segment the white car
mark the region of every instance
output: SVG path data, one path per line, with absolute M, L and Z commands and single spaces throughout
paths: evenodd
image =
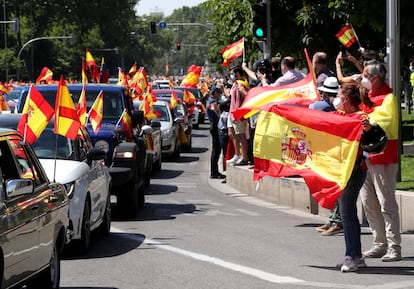
M 93 147 L 91 139 L 86 129 L 81 129 L 75 141 L 73 141 L 68 138 L 54 134 L 54 121 L 53 118 L 40 136 L 32 145 L 32 146 L 48 177 L 51 181 L 55 181 L 64 185 L 67 191 L 69 199 L 69 210 L 68 243 L 75 248 L 80 253 L 84 253 L 89 249 L 90 245 L 91 232 L 97 229 L 104 235 L 110 234 L 111 216 L 110 191 L 111 179 L 108 168 L 104 164 L 105 153 L 103 150 Z M 1 116 L 8 119 L 1 118 L 0 122 L 7 127 L 16 128 L 21 114 L 10 114 Z

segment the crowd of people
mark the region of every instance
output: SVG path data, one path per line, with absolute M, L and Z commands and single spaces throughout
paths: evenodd
M 353 173 L 330 215 L 326 224 L 316 228 L 324 236 L 331 236 L 343 232 L 345 244 L 345 259 L 339 266 L 341 272 L 351 272 L 367 266 L 365 258 L 380 258 L 384 262 L 401 261 L 401 243 L 399 211 L 395 196 L 398 161 L 397 137 L 388 135 L 388 143 L 383 151 L 376 152 L 360 147 L 355 161 Z M 251 69 L 245 64 L 230 69 L 227 81 L 216 81 L 210 93 L 206 108 L 210 122 L 210 132 L 212 136 L 211 167 L 210 178 L 219 178 L 226 183 L 225 174 L 219 172 L 220 153 L 223 159 L 222 168 L 223 173 L 229 165 L 242 166 L 248 165 L 253 169 L 253 142 L 255 126 L 258 114 L 252 116 L 247 119 L 235 120 L 232 113 L 241 106 L 248 91 L 252 86 L 283 86 L 297 82 L 304 78 L 304 74 L 295 68 L 295 59 L 291 56 L 286 56 L 279 60 L 274 58 L 270 61 L 266 59 L 257 60 Z M 312 63 L 316 78 L 317 87 L 320 93 L 321 99 L 309 105 L 309 108 L 356 118 L 362 121 L 363 127 L 362 135 L 370 135 L 379 128 L 386 133 L 398 132 L 398 127 L 393 119 L 397 119 L 394 111 L 387 110 L 386 103 L 390 103 L 396 97 L 386 82 L 386 66 L 380 59 L 378 53 L 371 51 L 362 52 L 359 60 L 348 52 L 339 52 L 335 61 L 335 71 L 328 68 L 328 55 L 323 51 L 314 53 Z M 362 201 L 364 211 L 373 236 L 373 244 L 371 248 L 361 251 L 361 230 L 357 212 L 357 198 Z M 342 68 L 344 61 L 353 63 L 358 73 L 350 75 L 343 75 Z M 381 119 L 374 119 L 369 116 L 376 111 L 381 111 Z

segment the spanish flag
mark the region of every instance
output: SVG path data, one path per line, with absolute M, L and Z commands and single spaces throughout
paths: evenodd
M 341 28 L 341 30 L 336 34 L 336 38 L 347 48 L 349 48 L 356 42 L 358 42 L 358 40 L 355 32 L 354 29 L 351 24 L 348 24 Z
M 146 72 L 144 67 L 141 67 L 134 75 L 129 85 L 130 85 L 130 88 L 134 88 L 138 93 L 138 95 L 142 95 L 146 90 L 148 86 L 148 81 Z
M 87 47 L 86 50 L 86 65 L 89 70 L 92 82 L 99 83 L 100 79 L 100 74 L 99 69 L 92 55 L 88 49 Z
M 183 94 L 183 102 L 187 104 L 194 103 L 196 102 L 196 98 L 193 93 L 186 88 L 185 87 Z
M 0 93 L 0 114 L 2 110 L 3 111 L 10 111 L 10 109 L 5 98 L 3 94 Z
M 353 117 L 309 109 L 304 107 L 276 104 L 261 112 L 256 127 L 254 141 L 254 180 L 259 180 L 265 176 L 282 177 L 297 175 L 302 176 L 308 187 L 311 194 L 321 206 L 329 209 L 333 208 L 336 200 L 346 185 L 352 173 L 359 149 L 359 142 L 363 127 L 362 122 L 363 114 L 353 115 Z
M 170 109 L 173 110 L 180 102 L 180 101 L 178 97 L 174 91 L 175 90 L 171 90 L 170 105 Z
M 103 91 L 100 91 L 89 112 L 89 119 L 93 129 L 95 135 L 97 135 L 101 127 L 103 116 L 103 108 L 104 104 L 103 97 Z
M 227 46 L 220 51 L 224 60 L 222 64 L 222 66 L 229 66 L 231 61 L 239 57 L 243 54 L 244 50 L 244 38 L 243 38 L 238 41 Z
M 320 99 L 319 93 L 315 84 L 312 72 L 309 72 L 305 78 L 297 82 L 288 85 L 275 87 L 267 86 L 263 86 L 255 87 L 249 90 L 240 108 L 233 112 L 234 119 L 239 119 L 243 117 L 248 117 L 258 112 L 259 111 L 277 103 L 285 103 L 303 105 L 307 105 L 315 101 Z
M 53 73 L 49 68 L 45 66 L 41 71 L 39 75 L 36 80 L 36 84 L 45 83 L 43 84 L 48 84 L 52 82 L 53 82 Z
M 36 140 L 41 134 L 54 114 L 54 110 L 52 106 L 45 100 L 40 92 L 36 89 L 34 85 L 31 85 L 25 101 L 21 117 L 19 121 L 17 129 L 22 133 L 25 139 L 28 143 L 33 144 Z
M 82 89 L 78 102 L 76 109 L 82 127 L 85 127 L 86 125 L 87 115 L 87 111 L 86 92 L 86 86 L 84 82 Z
M 87 68 L 87 66 L 85 61 L 82 57 L 81 77 L 82 81 L 82 83 L 88 83 Z
M 67 137 L 71 139 L 71 140 L 75 140 L 78 134 L 79 129 L 81 125 L 80 121 L 71 96 L 63 76 L 61 76 L 58 87 L 56 96 L 55 113 L 54 133 Z
M 131 116 L 129 114 L 125 108 L 121 116 L 121 121 L 122 125 L 124 128 L 128 139 L 131 140 L 132 140 L 132 131 L 133 129 Z

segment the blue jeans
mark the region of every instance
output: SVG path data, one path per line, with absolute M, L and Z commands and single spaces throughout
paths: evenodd
M 356 207 L 359 192 L 365 180 L 367 174 L 366 170 L 361 170 L 360 168 L 356 168 L 353 172 L 347 184 L 342 193 L 338 199 L 338 201 L 344 232 L 345 245 L 346 249 L 345 256 L 350 256 L 353 258 L 362 256 L 361 247 L 361 229 L 360 224 L 357 213 L 357 205 Z

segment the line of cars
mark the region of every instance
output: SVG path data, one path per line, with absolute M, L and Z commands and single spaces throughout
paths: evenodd
M 84 253 L 89 249 L 92 230 L 105 235 L 109 234 L 111 223 L 111 195 L 116 195 L 118 209 L 128 217 L 135 216 L 138 210 L 145 202 L 144 186 L 149 185 L 152 172 L 161 169 L 162 161 L 162 135 L 160 122 L 154 121 L 149 125 L 144 122 L 143 112 L 134 110 L 129 92 L 124 86 L 88 84 L 86 88 L 87 105 L 90 107 L 101 89 L 104 94 L 104 106 L 102 127 L 96 136 L 89 124 L 81 130 L 75 142 L 53 133 L 53 118 L 44 131 L 31 147 L 16 130 L 21 114 L 0 114 L 0 185 L 0 206 L 1 222 L 7 222 L 0 230 L 0 273 L 3 277 L 0 281 L 0 288 L 6 288 L 23 283 L 29 288 L 59 288 L 60 265 L 59 258 L 63 248 L 72 247 L 79 253 Z M 33 260 L 33 268 L 21 265 L 22 260 L 17 257 L 13 261 L 6 253 L 26 256 L 25 251 L 34 251 L 44 243 L 49 247 L 54 244 L 54 249 L 43 253 L 41 262 Z M 54 209 L 54 203 L 59 204 L 61 214 L 52 222 L 60 222 L 61 226 L 49 227 L 47 234 L 40 236 L 44 224 L 52 223 L 50 218 L 42 222 L 45 210 L 38 210 L 39 205 L 33 204 L 39 200 L 44 201 L 50 209 Z M 54 107 L 57 85 L 38 85 L 37 88 L 45 99 Z M 8 148 L 18 145 L 30 153 L 31 160 L 25 163 L 18 158 L 19 154 L 6 158 L 14 150 Z M 129 128 L 119 125 L 121 115 L 126 110 L 131 116 L 133 126 Z M 76 104 L 78 100 L 82 86 L 69 84 L 68 88 Z M 17 110 L 21 111 L 29 88 L 22 87 Z M 25 243 L 23 239 L 28 232 L 37 236 Z M 65 198 L 52 197 L 54 190 L 58 190 Z M 5 174 L 11 171 L 11 164 L 15 165 L 16 175 Z M 25 216 L 26 223 L 22 224 L 15 217 Z M 4 135 L 5 149 L 2 149 L 2 132 Z M 54 232 L 61 227 L 63 231 L 63 237 L 61 232 Z M 32 224 L 26 219 L 29 218 L 36 221 Z M 50 196 L 45 202 L 43 195 Z M 37 192 L 38 186 L 45 190 Z M 13 144 L 8 138 L 16 139 Z M 20 244 L 16 239 L 22 239 Z

